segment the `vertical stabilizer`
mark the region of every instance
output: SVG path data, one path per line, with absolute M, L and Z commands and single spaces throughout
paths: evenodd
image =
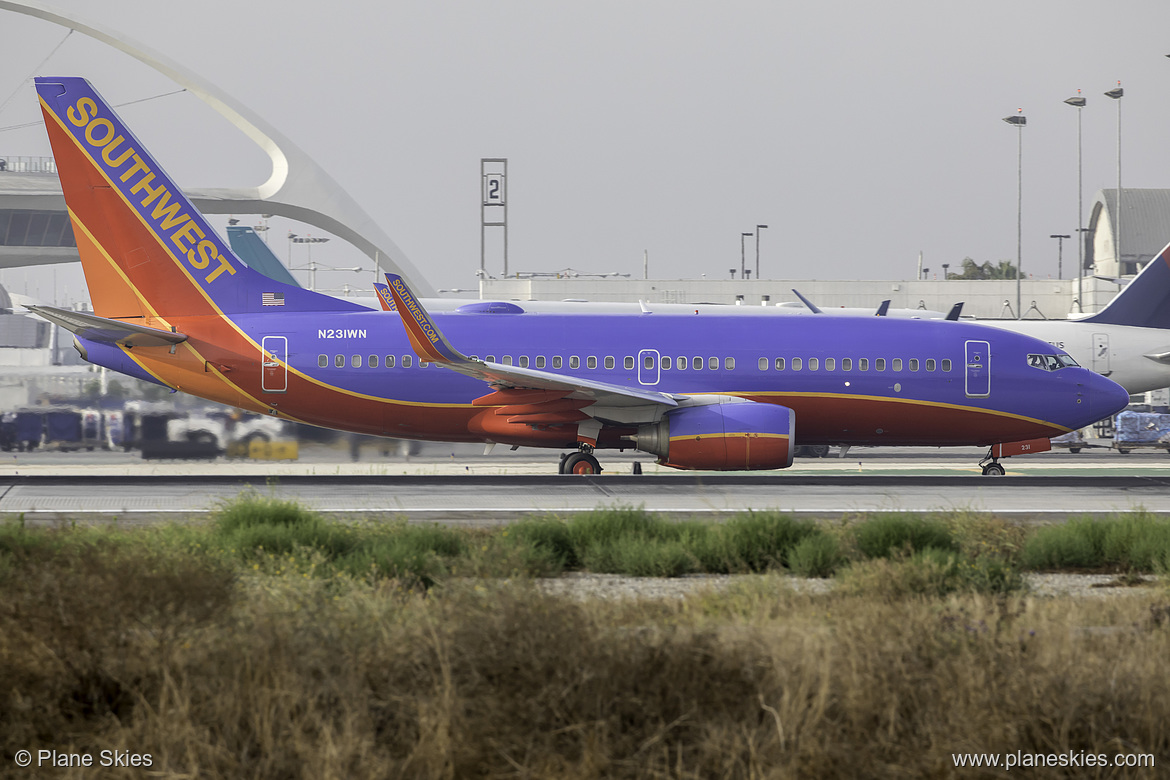
M 214 315 L 264 311 L 264 301 L 281 300 L 287 310 L 357 310 L 359 306 L 268 279 L 250 268 L 238 258 L 86 79 L 75 77 L 39 77 L 36 85 L 95 312 L 110 318 L 148 318 L 184 315 Z

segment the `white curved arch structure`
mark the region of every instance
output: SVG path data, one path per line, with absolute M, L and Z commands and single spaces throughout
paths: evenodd
M 196 74 L 157 52 L 110 30 L 32 0 L 0 0 L 0 9 L 38 18 L 82 33 L 126 53 L 168 77 L 206 103 L 240 130 L 268 155 L 272 163 L 272 173 L 266 182 L 254 188 L 196 190 L 189 193 L 200 209 L 208 213 L 277 214 L 313 225 L 348 241 L 374 260 L 378 266 L 402 274 L 423 296 L 434 296 L 435 292 L 401 250 L 339 184 L 296 145 L 250 110 Z

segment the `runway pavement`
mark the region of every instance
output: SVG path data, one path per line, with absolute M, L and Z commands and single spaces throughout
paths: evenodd
M 982 477 L 976 465 L 981 451 L 865 451 L 851 458 L 800 460 L 787 471 L 750 473 L 689 473 L 660 468 L 631 454 L 603 458 L 610 471 L 594 478 L 554 475 L 556 453 L 517 453 L 508 457 L 427 453 L 425 457 L 351 462 L 331 452 L 287 464 L 219 460 L 214 462 L 143 462 L 131 453 L 25 453 L 0 460 L 0 515 L 10 518 L 23 515 L 26 523 L 52 523 L 71 520 L 134 523 L 195 519 L 247 488 L 296 500 L 323 512 L 350 519 L 407 519 L 414 522 L 493 524 L 536 513 L 565 514 L 616 505 L 638 506 L 674 517 L 718 517 L 742 511 L 776 509 L 809 517 L 830 518 L 870 511 L 966 510 L 995 513 L 1023 520 L 1057 520 L 1086 513 L 1105 514 L 1137 509 L 1170 515 L 1170 458 L 1166 454 L 1052 453 L 1007 461 L 1009 477 Z M 643 463 L 643 476 L 632 475 L 634 460 Z

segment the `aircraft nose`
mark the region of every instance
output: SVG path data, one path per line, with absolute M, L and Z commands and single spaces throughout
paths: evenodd
M 1093 421 L 1099 420 L 1112 415 L 1125 408 L 1129 402 L 1129 394 L 1124 388 L 1115 382 L 1105 377 L 1089 371 L 1090 375 L 1086 384 L 1086 392 Z

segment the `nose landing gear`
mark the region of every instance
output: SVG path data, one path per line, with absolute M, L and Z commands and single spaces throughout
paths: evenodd
M 987 476 L 1004 476 L 1006 472 L 1005 468 L 1000 464 L 997 456 L 993 453 L 995 448 L 990 448 L 988 454 L 978 463 L 982 468 L 982 475 Z

